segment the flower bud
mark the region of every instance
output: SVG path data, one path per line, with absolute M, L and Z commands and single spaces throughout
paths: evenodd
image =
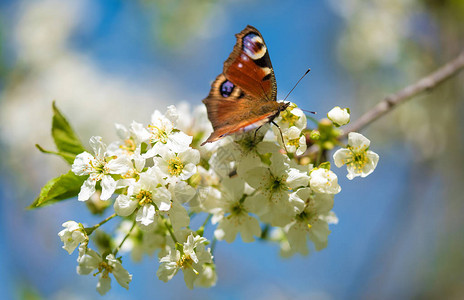
M 315 140 L 315 141 L 320 139 L 320 133 L 319 131 L 315 129 L 316 130 L 312 130 L 310 134 L 310 139 Z
M 327 115 L 330 120 L 337 126 L 341 126 L 349 123 L 350 119 L 350 116 L 349 109 L 347 108 L 342 109 L 338 106 L 337 106 L 333 108 L 333 109 L 329 111 Z

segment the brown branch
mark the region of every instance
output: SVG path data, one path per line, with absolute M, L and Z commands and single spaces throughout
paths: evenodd
M 436 71 L 421 79 L 417 82 L 408 86 L 397 92 L 389 95 L 370 110 L 365 113 L 358 119 L 354 122 L 349 124 L 343 132 L 339 139 L 341 140 L 347 137 L 350 132 L 359 131 L 374 121 L 386 114 L 398 105 L 415 96 L 425 91 L 431 90 L 456 74 L 464 68 L 464 51 L 462 51 L 459 56 Z M 302 157 L 311 155 L 320 150 L 318 145 L 314 144 L 306 150 Z
M 459 56 L 434 72 L 423 78 L 417 82 L 408 86 L 397 92 L 389 95 L 354 122 L 347 126 L 341 138 L 345 138 L 349 132 L 358 131 L 364 128 L 371 123 L 384 115 L 400 104 L 413 97 L 425 91 L 430 90 L 439 85 L 451 77 L 455 75 L 464 68 L 464 50 Z

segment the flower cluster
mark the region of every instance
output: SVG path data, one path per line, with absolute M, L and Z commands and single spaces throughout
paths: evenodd
M 88 201 L 96 197 L 100 201 L 113 203 L 114 213 L 91 228 L 70 220 L 63 224 L 64 228 L 59 234 L 69 255 L 79 246 L 77 274 L 100 274 L 97 289 L 102 295 L 110 289 L 110 272 L 121 286 L 127 288 L 133 276 L 123 268 L 121 258 L 116 254 L 130 252 L 133 259 L 137 261 L 144 255 L 158 253 L 159 263 L 157 274 L 160 280 L 167 282 L 181 270 L 187 287 L 209 287 L 215 284 L 217 277 L 213 254 L 216 241 L 231 243 L 239 237 L 247 243 L 262 239 L 277 243 L 283 256 L 309 253 L 308 240 L 318 252 L 328 245 L 329 225 L 339 221 L 333 211 L 334 196 L 341 191 L 337 176 L 330 168 L 330 163 L 321 161 L 322 152 L 327 150 L 327 142 L 336 143 L 341 131 L 336 128 L 349 122 L 349 110 L 336 108 L 329 113 L 330 120 L 322 120 L 318 127 L 322 134 L 316 134 L 307 129 L 307 117 L 295 104 L 291 105 L 274 120 L 278 126 L 271 129 L 269 124 L 255 130 L 226 137 L 215 143 L 199 146 L 211 128 L 204 125 L 206 114 L 204 107 L 197 108 L 193 117 L 189 115 L 188 108 L 169 106 L 165 114 L 155 110 L 148 125 L 133 122 L 128 128 L 119 124 L 115 125 L 119 140 L 106 145 L 100 137 L 92 137 L 89 142 L 94 154 L 85 151 L 75 156 L 71 169 L 76 176 L 86 176 L 78 194 L 78 201 Z M 364 177 L 370 174 L 377 165 L 378 155 L 368 149 L 370 141 L 358 133 L 349 133 L 348 147 L 337 150 L 333 156 L 336 166 L 347 165 L 349 179 L 359 176 Z M 106 243 L 95 241 L 98 252 L 89 247 L 90 239 L 101 225 L 114 218 L 122 220 L 113 237 L 106 235 Z M 196 230 L 189 224 L 192 216 L 205 217 L 203 224 Z M 206 226 L 214 226 L 211 243 L 204 235 Z M 312 160 L 311 150 L 315 147 L 320 153 Z M 111 206 L 102 206 L 100 213 Z
M 289 107 L 278 116 L 275 121 L 279 126 L 279 128 L 273 127 L 273 130 L 277 137 L 282 132 L 283 142 L 282 139 L 278 140 L 280 145 L 284 146 L 288 153 L 294 153 L 297 155 L 302 155 L 306 151 L 307 147 L 306 139 L 303 130 L 305 130 L 307 125 L 307 120 L 305 115 L 302 110 L 297 108 L 295 104 L 291 103 Z M 278 132 L 280 128 L 281 132 Z

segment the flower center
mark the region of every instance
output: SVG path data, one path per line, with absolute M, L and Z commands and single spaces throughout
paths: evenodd
M 124 140 L 124 144 L 120 145 L 119 148 L 123 150 L 128 154 L 133 154 L 136 149 L 136 145 L 133 139 L 129 138 L 129 139 Z
M 283 178 L 273 177 L 273 180 L 271 184 L 271 190 L 274 192 L 276 192 L 280 190 L 286 189 L 285 182 L 286 181 L 285 178 Z
M 122 178 L 138 178 L 139 174 L 139 172 L 138 171 L 134 169 L 130 169 L 127 173 L 121 175 Z
M 105 173 L 105 162 L 98 159 L 95 160 L 96 163 L 95 163 L 92 161 L 88 162 L 96 173 Z
M 282 121 L 283 122 L 288 123 L 290 127 L 295 125 L 296 121 L 298 121 L 299 117 L 295 115 L 290 112 L 290 109 L 287 109 L 281 113 Z
M 241 203 L 234 203 L 236 204 L 232 205 L 231 210 L 231 215 L 239 215 L 244 209 Z
M 178 156 L 171 158 L 168 162 L 168 170 L 170 174 L 174 176 L 178 176 L 182 173 L 184 166 L 182 162 Z
M 366 154 L 366 150 L 363 148 L 359 149 L 359 148 L 354 149 L 350 148 L 351 154 L 351 159 L 347 159 L 347 163 L 346 164 L 354 168 L 358 173 L 362 172 L 362 170 L 369 160 Z
M 297 139 L 292 139 L 288 140 L 287 145 L 291 146 L 295 146 L 297 149 L 299 145 L 299 138 L 295 138 Z
M 98 272 L 92 275 L 94 275 L 95 276 L 101 273 L 103 278 L 108 278 L 108 274 L 111 273 L 112 273 L 113 269 L 107 262 L 103 261 L 98 266 Z
M 164 144 L 166 144 L 168 140 L 168 133 L 163 129 L 158 128 L 158 127 L 153 125 L 149 125 L 149 130 L 150 130 L 152 134 L 152 138 L 151 139 L 152 143 L 158 142 L 158 141 Z
M 257 135 L 256 132 L 254 134 L 246 135 L 241 139 L 235 142 L 240 145 L 241 149 L 244 153 L 247 153 L 255 149 L 256 145 L 261 141 L 260 136 Z
M 184 269 L 189 268 L 193 269 L 193 265 L 194 261 L 193 260 L 190 256 L 191 255 L 183 255 L 180 260 L 180 261 L 177 262 L 178 266 Z
M 145 190 L 140 190 L 139 193 L 134 196 L 137 201 L 138 201 L 140 206 L 142 206 L 146 204 L 152 203 L 152 192 Z
M 304 224 L 307 229 L 310 229 L 314 223 L 318 220 L 318 216 L 317 212 L 314 208 L 312 201 L 311 200 L 306 209 L 305 207 L 305 210 L 295 217 L 296 221 Z
M 106 162 L 97 158 L 93 161 L 91 160 L 89 163 L 90 166 L 92 170 L 90 174 L 90 178 L 95 181 L 99 181 L 102 180 L 103 176 L 107 174 L 108 173 L 108 169 L 106 165 Z

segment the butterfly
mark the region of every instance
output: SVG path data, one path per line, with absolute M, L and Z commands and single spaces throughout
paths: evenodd
M 202 145 L 216 141 L 230 134 L 256 129 L 267 123 L 271 122 L 291 104 L 276 101 L 277 91 L 276 81 L 269 54 L 263 38 L 260 32 L 252 26 L 248 26 L 236 35 L 237 40 L 232 52 L 224 64 L 223 73 L 217 76 L 213 83 L 209 94 L 202 102 L 206 105 L 208 116 L 214 131 Z

